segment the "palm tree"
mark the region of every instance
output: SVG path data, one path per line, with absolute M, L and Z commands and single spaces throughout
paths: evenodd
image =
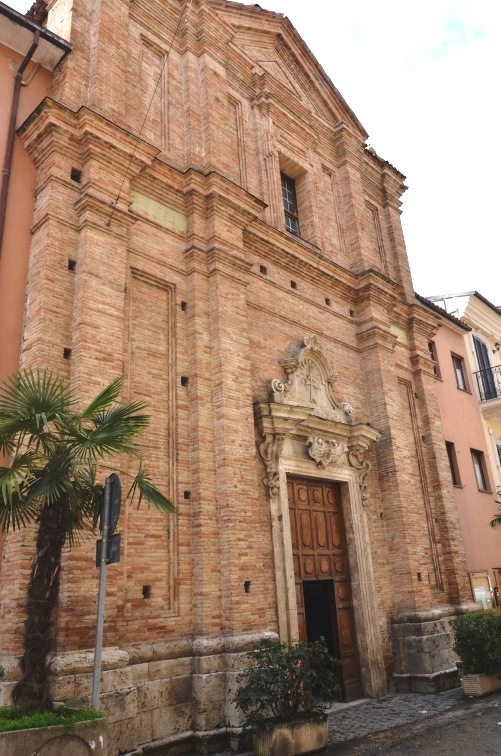
M 10 467 L 0 467 L 0 522 L 3 532 L 20 529 L 32 523 L 37 525 L 35 556 L 28 587 L 23 653 L 20 661 L 21 677 L 13 692 L 14 703 L 47 710 L 53 708 L 48 683 L 48 656 L 51 649 L 51 620 L 59 595 L 62 549 L 66 543 L 72 544 L 81 534 L 92 533 L 99 516 L 103 487 L 97 480 L 98 465 L 111 456 L 125 454 L 138 458 L 140 449 L 136 439 L 149 423 L 144 401 L 119 401 L 124 379 L 120 376 L 98 394 L 85 409 L 78 411 L 77 398 L 65 381 L 48 370 L 27 370 L 10 377 L 0 390 L 0 450 L 11 457 Z M 154 485 L 139 461 L 137 474 L 133 477 L 127 499 L 138 495 L 138 505 L 143 500 L 162 512 L 174 511 L 172 504 Z

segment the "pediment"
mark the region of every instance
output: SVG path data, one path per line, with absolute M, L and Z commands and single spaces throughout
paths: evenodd
M 302 449 L 299 455 L 311 459 L 319 469 L 324 470 L 331 466 L 348 466 L 358 472 L 361 500 L 364 507 L 369 502 L 369 491 L 366 479 L 373 465 L 365 456 L 371 444 L 379 440 L 381 433 L 367 423 L 356 423 L 351 405 L 334 397 L 333 387 L 337 376 L 333 373 L 316 335 L 306 336 L 294 351 L 290 359 L 279 361 L 284 373 L 284 380 L 273 379 L 270 384 L 270 402 L 254 404 L 255 419 L 261 438 L 258 444 L 259 453 L 266 469 L 264 484 L 269 487 L 272 496 L 277 495 L 280 485 L 279 467 L 285 438 L 296 439 Z
M 307 335 L 290 359 L 279 361 L 284 373 L 284 380 L 275 379 L 271 381 L 271 392 L 273 401 L 279 404 L 286 404 L 307 409 L 309 414 L 317 417 L 342 423 L 350 424 L 354 422 L 352 407 L 345 401 L 336 400 L 333 389 L 337 376 L 333 373 L 316 335 Z
M 366 140 L 367 133 L 353 112 L 295 29 L 287 17 L 256 7 L 220 3 L 215 1 L 213 7 L 217 14 L 223 17 L 234 33 L 232 41 L 268 78 L 268 84 L 271 90 L 274 83 L 299 101 L 308 109 L 323 119 L 332 123 L 342 122 L 351 126 Z
M 311 104 L 306 94 L 301 88 L 288 71 L 282 61 L 274 59 L 273 51 L 270 55 L 264 51 L 248 50 L 248 54 L 260 67 L 274 78 L 284 87 L 299 98 L 305 104 Z

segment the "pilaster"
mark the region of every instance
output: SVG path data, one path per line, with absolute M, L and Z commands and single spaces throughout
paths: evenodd
M 336 173 L 340 188 L 341 206 L 344 233 L 351 262 L 351 270 L 357 274 L 370 267 L 367 259 L 365 250 L 369 249 L 369 237 L 365 220 L 366 214 L 365 200 L 362 182 L 362 169 L 364 144 L 361 138 L 343 124 L 339 124 L 334 131 L 334 146 L 337 166 Z
M 384 510 L 383 514 L 386 526 L 390 570 L 394 577 L 394 585 L 392 595 L 394 608 L 409 608 L 429 607 L 431 599 L 431 588 L 427 580 L 423 582 L 419 564 L 422 547 L 419 543 L 421 534 L 427 530 L 422 518 L 409 517 L 413 502 L 405 490 L 409 483 L 408 474 L 412 470 L 414 487 L 420 485 L 415 468 L 415 460 L 404 459 L 403 452 L 408 442 L 402 423 L 403 406 L 396 368 L 395 352 L 396 340 L 390 329 L 392 311 L 396 303 L 396 287 L 386 283 L 384 279 L 376 274 L 368 273 L 361 277 L 358 301 L 358 338 L 366 389 L 368 417 L 383 434 L 376 450 L 377 463 Z M 405 460 L 405 473 L 402 466 Z
M 194 627 L 196 636 L 209 635 L 221 631 L 230 634 L 261 628 L 257 598 L 262 569 L 256 567 L 259 544 L 254 543 L 253 512 L 255 505 L 255 459 L 246 294 L 246 286 L 249 269 L 243 250 L 243 229 L 263 206 L 232 183 L 214 173 L 205 177 L 191 171 L 186 178 L 186 191 L 188 199 L 188 242 L 186 250 L 190 296 L 188 307 L 189 350 L 194 379 L 190 387 L 192 450 L 194 549 Z M 247 580 L 254 586 L 247 594 L 244 585 Z

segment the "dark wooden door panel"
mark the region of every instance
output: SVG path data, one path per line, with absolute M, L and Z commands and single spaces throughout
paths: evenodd
M 315 633 L 313 617 L 306 615 L 303 586 L 305 581 L 329 581 L 331 588 L 320 593 L 326 603 L 333 603 L 325 609 L 332 618 L 332 636 L 327 645 L 334 649 L 341 662 L 345 697 L 348 701 L 360 698 L 363 694 L 355 628 L 342 505 L 339 485 L 292 479 L 288 483 L 291 530 L 300 639 L 307 640 L 309 624 L 310 635 Z M 315 600 L 316 612 L 319 605 L 317 596 Z M 321 582 L 325 589 L 328 582 Z

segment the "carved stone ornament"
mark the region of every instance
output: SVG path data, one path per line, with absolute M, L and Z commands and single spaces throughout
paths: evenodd
M 366 478 L 372 468 L 372 464 L 364 458 L 365 453 L 365 449 L 359 447 L 351 450 L 348 453 L 348 460 L 351 466 L 359 470 L 359 481 L 362 504 L 365 508 L 370 503 L 370 491 L 367 483 L 366 482 Z
M 302 344 L 290 359 L 279 361 L 285 375 L 284 380 L 271 380 L 271 386 L 272 398 L 274 402 L 308 408 L 314 416 L 349 424 L 353 424 L 354 420 L 352 407 L 346 402 L 338 403 L 334 397 L 332 391 L 337 376 L 332 373 L 328 362 L 315 335 L 304 337 Z
M 277 496 L 279 492 L 279 462 L 284 440 L 283 436 L 263 433 L 264 440 L 258 445 L 259 452 L 264 464 L 266 472 L 263 482 L 270 490 L 270 496 Z
M 330 465 L 337 462 L 347 450 L 346 444 L 339 443 L 334 439 L 325 440 L 319 437 L 309 436 L 306 441 L 306 445 L 309 455 L 316 463 L 319 468 L 324 469 Z

